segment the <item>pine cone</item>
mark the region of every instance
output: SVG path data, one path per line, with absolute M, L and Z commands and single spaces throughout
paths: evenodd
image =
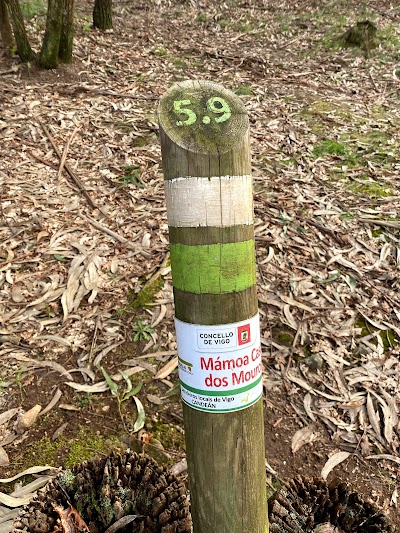
M 377 510 L 374 506 L 365 501 L 356 493 L 349 490 L 346 483 L 334 483 L 329 485 L 323 480 L 313 480 L 301 477 L 297 477 L 281 487 L 269 501 L 270 533 L 310 533 L 318 529 L 318 524 L 331 525 L 333 531 L 341 531 L 345 533 L 395 533 L 394 529 L 385 515 Z
M 188 501 L 185 487 L 164 467 L 159 466 L 149 457 L 128 452 L 122 455 L 112 452 L 108 457 L 97 459 L 77 465 L 71 470 L 64 471 L 53 480 L 23 509 L 14 523 L 14 532 L 49 533 L 60 530 L 60 509 L 75 509 L 89 529 L 81 529 L 93 533 L 103 532 L 123 516 L 136 514 L 138 518 L 126 526 L 118 529 L 119 533 L 135 532 L 162 533 L 191 533 L 191 524 Z

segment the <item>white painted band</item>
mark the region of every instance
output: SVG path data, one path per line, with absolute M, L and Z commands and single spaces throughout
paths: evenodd
M 196 227 L 203 226 L 226 227 L 237 225 L 253 225 L 253 199 L 252 176 L 223 176 L 209 178 L 203 177 L 195 177 L 177 178 L 164 181 L 167 210 L 168 224 L 173 227 Z

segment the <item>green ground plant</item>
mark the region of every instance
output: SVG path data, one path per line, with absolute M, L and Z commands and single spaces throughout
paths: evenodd
M 119 371 L 124 380 L 124 384 L 120 385 L 115 381 L 112 378 L 103 367 L 99 367 L 109 388 L 112 395 L 116 397 L 118 405 L 118 411 L 125 430 L 128 432 L 137 432 L 144 427 L 145 413 L 143 405 L 136 395 L 141 389 L 144 382 L 140 382 L 134 387 L 129 376 L 125 372 Z M 124 415 L 122 411 L 123 404 L 131 398 L 134 400 L 137 410 L 137 418 L 131 430 L 127 426 Z
M 154 330 L 151 325 L 147 324 L 145 324 L 140 320 L 138 320 L 135 327 L 133 329 L 134 334 L 133 337 L 133 342 L 137 342 L 141 340 L 150 340 L 151 336 L 154 332 Z

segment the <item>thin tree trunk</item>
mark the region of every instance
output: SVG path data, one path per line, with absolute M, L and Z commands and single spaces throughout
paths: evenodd
M 60 61 L 64 63 L 71 63 L 72 61 L 73 42 L 74 30 L 74 0 L 64 0 L 64 6 L 62 16 L 61 34 L 60 38 L 59 57 Z
M 18 0 L 5 0 L 6 4 L 7 4 L 16 42 L 17 52 L 20 58 L 23 62 L 27 62 L 35 60 L 35 55 L 30 45 L 26 32 L 23 17 L 20 6 Z
M 103 30 L 112 29 L 112 0 L 95 0 L 94 8 L 93 13 L 93 27 Z
M 50 69 L 51 68 L 56 68 L 58 63 L 59 50 L 61 33 L 62 17 L 63 8 L 64 4 L 64 0 L 48 0 L 48 7 L 45 32 L 39 62 L 41 67 Z
M 9 17 L 7 6 L 4 0 L 0 0 L 0 31 L 1 39 L 3 46 L 9 55 L 11 50 L 15 44 Z

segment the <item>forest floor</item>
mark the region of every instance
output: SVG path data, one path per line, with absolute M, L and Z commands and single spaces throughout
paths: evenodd
M 302 474 L 318 476 L 331 457 L 325 475 L 345 481 L 392 517 L 400 532 L 400 346 L 400 7 L 393 1 L 363 3 L 352 0 L 236 1 L 150 2 L 114 1 L 114 31 L 105 33 L 91 29 L 91 2 L 77 2 L 74 63 L 48 72 L 0 55 L 0 433 L 0 477 L 4 479 L 39 465 L 69 466 L 118 446 L 147 451 L 159 461 L 180 466 L 185 454 L 179 394 L 171 275 L 168 259 L 168 234 L 156 110 L 160 98 L 175 81 L 205 78 L 222 84 L 242 97 L 250 118 L 253 167 L 258 288 L 264 367 L 266 453 L 269 473 L 283 479 Z M 376 25 L 375 45 L 366 50 L 341 47 L 340 35 L 357 22 L 368 20 Z M 28 30 L 36 50 L 45 19 L 43 2 L 37 1 L 29 13 Z M 25 502 L 14 483 L 3 483 L 2 490 Z M 114 396 L 105 378 L 113 375 Z M 0 516 L 11 516 L 7 506 L 0 509 Z M 141 389 L 129 398 L 130 385 Z

